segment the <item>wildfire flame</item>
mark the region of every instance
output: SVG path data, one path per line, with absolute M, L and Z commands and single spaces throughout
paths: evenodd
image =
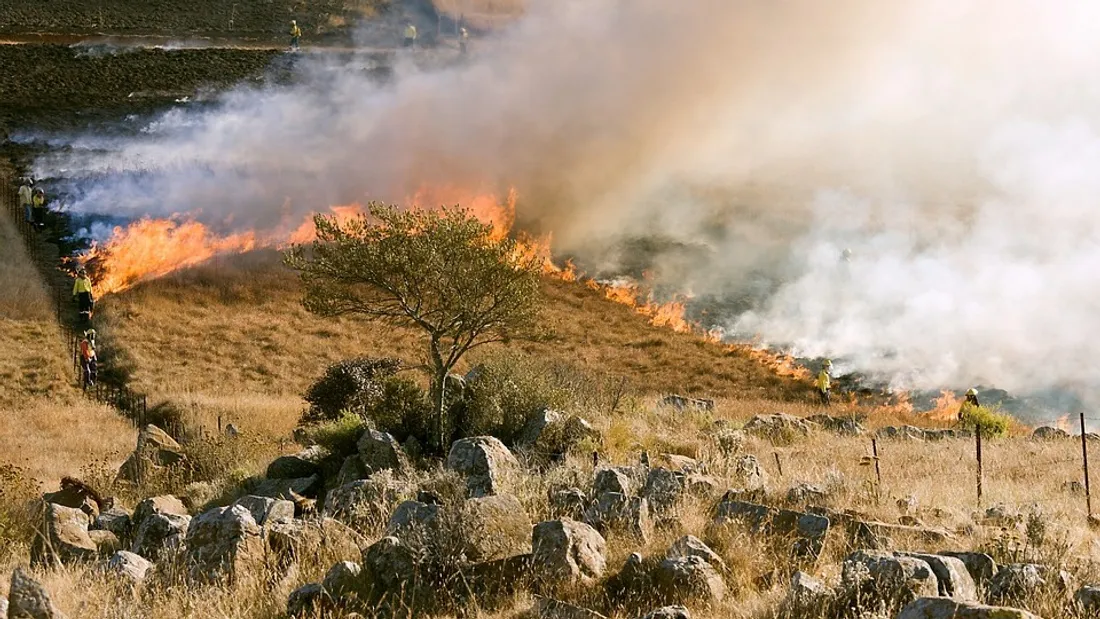
M 926 416 L 936 421 L 952 421 L 956 419 L 961 408 L 962 400 L 953 392 L 949 390 L 942 390 L 940 396 L 934 400 L 933 409 L 927 412 Z

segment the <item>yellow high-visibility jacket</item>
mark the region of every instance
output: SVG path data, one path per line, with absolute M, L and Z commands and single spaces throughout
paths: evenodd
M 405 28 L 405 32 L 404 36 L 408 39 L 417 39 L 417 31 L 416 27 L 410 24 Z
M 19 200 L 21 205 L 27 205 L 32 203 L 32 188 L 28 185 L 22 185 L 18 191 Z
M 92 285 L 90 278 L 85 277 L 75 279 L 72 295 L 75 296 L 82 292 L 92 293 Z
M 300 37 L 302 33 L 300 27 L 296 25 L 292 26 L 290 34 L 294 37 Z
M 32 201 L 34 207 L 39 208 L 44 207 L 45 199 L 44 195 L 34 195 Z
M 823 369 L 819 373 L 815 384 L 818 390 L 823 392 L 828 391 L 831 387 L 831 379 L 828 371 Z

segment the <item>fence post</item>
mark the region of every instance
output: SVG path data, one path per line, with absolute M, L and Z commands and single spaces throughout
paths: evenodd
M 980 425 L 975 424 L 976 451 L 977 467 L 976 481 L 977 497 L 977 502 L 979 507 L 981 506 L 983 490 L 983 471 L 982 452 L 981 429 Z
M 1083 465 L 1085 492 L 1086 500 L 1087 516 L 1091 519 L 1092 514 L 1091 507 L 1091 494 L 1088 463 L 1087 442 L 1085 423 L 1085 417 L 1083 411 L 1080 415 L 1081 440 L 1083 461 Z
M 879 459 L 879 456 L 877 448 L 877 439 L 872 437 L 872 450 L 873 454 L 876 477 L 878 487 L 881 489 L 882 481 Z

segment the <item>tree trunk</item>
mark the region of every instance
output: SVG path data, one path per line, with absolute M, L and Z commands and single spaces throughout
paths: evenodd
M 446 417 L 445 402 L 446 380 L 449 369 L 444 363 L 438 346 L 438 342 L 433 339 L 431 343 L 431 358 L 433 365 L 433 370 L 431 394 L 436 424 L 434 440 L 439 453 L 442 457 L 446 457 Z

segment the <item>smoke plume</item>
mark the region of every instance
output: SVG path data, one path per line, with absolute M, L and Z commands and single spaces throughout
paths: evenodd
M 594 270 L 625 269 L 639 253 L 660 282 L 725 302 L 727 331 L 815 355 L 843 356 L 852 366 L 914 387 L 957 386 L 980 382 L 1017 390 L 1089 382 L 1100 336 L 1096 315 L 1100 280 L 1100 173 L 1100 5 L 1072 0 L 981 2 L 974 0 L 691 0 L 533 0 L 525 17 L 491 39 L 477 41 L 468 60 L 427 70 L 400 58 L 394 81 L 381 85 L 367 78 L 354 61 L 314 60 L 303 82 L 291 87 L 234 90 L 212 107 L 171 112 L 134 139 L 112 140 L 104 152 L 41 160 L 39 175 L 77 175 L 72 210 L 130 216 L 187 213 L 225 230 L 270 229 L 312 210 L 371 199 L 400 200 L 424 184 L 519 190 L 519 224 L 553 234 L 555 248 Z

